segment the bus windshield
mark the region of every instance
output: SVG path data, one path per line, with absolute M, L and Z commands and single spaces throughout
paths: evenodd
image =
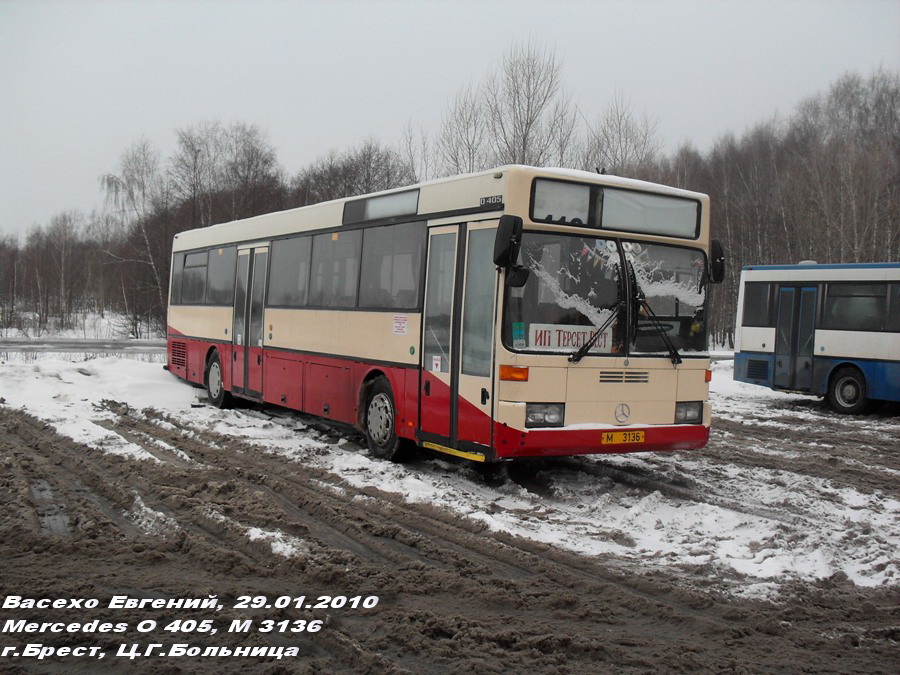
M 508 288 L 504 330 L 506 344 L 514 350 L 566 353 L 579 349 L 589 340 L 596 329 L 604 325 L 616 311 L 623 294 L 621 260 L 616 240 L 605 238 L 528 232 L 523 237 L 519 261 L 531 272 L 522 288 Z M 589 353 L 611 354 L 620 350 L 620 321 L 617 317 L 596 340 Z
M 651 243 L 625 241 L 622 245 L 629 267 L 633 272 L 632 291 L 639 299 L 642 295 L 646 303 L 638 303 L 636 329 L 632 337 L 631 353 L 667 353 L 667 342 L 679 352 L 705 352 L 707 348 L 707 329 L 704 313 L 706 290 L 705 259 L 701 250 Z
M 519 262 L 531 272 L 521 288 L 507 288 L 503 332 L 504 344 L 516 351 L 570 354 L 584 346 L 598 328 L 604 327 L 587 354 L 666 353 L 669 344 L 679 351 L 706 351 L 706 327 L 703 315 L 705 294 L 704 255 L 700 250 L 657 244 L 623 241 L 614 238 L 547 233 L 525 232 Z M 626 332 L 625 322 L 628 313 L 636 319 L 633 327 Z

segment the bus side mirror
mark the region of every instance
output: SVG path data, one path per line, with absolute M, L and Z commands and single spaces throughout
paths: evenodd
M 521 217 L 510 215 L 502 215 L 500 219 L 496 234 L 493 259 L 495 265 L 502 268 L 509 268 L 514 266 L 518 258 L 521 242 L 523 227 L 523 221 Z
M 725 274 L 725 259 L 724 248 L 719 240 L 713 239 L 711 242 L 710 252 L 709 271 L 709 278 L 711 283 L 718 284 L 724 280 Z

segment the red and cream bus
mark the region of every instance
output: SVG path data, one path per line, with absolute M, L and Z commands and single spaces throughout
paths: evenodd
M 570 170 L 509 166 L 360 197 L 338 200 L 185 232 L 174 238 L 168 321 L 168 369 L 177 376 L 206 387 L 211 403 L 224 408 L 236 397 L 279 405 L 358 427 L 376 456 L 395 459 L 417 445 L 478 461 L 570 454 L 689 449 L 705 446 L 709 433 L 707 325 L 708 282 L 721 278 L 721 253 L 715 242 L 710 256 L 708 199 L 705 195 L 634 180 Z

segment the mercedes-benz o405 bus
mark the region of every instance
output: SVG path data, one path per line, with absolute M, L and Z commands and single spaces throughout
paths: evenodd
M 212 403 L 225 407 L 234 397 L 275 404 L 359 427 L 376 456 L 393 459 L 417 445 L 479 461 L 557 455 L 702 448 L 709 436 L 707 322 L 708 284 L 722 275 L 721 247 L 710 254 L 708 199 L 705 195 L 639 181 L 577 171 L 508 166 L 370 195 L 339 200 L 184 232 L 174 238 L 168 318 L 168 369 L 180 377 L 207 388 Z

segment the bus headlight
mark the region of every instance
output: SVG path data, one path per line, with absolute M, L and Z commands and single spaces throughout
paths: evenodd
M 702 422 L 703 410 L 703 401 L 693 401 L 691 402 L 677 402 L 675 408 L 675 424 L 698 424 Z
M 549 427 L 564 426 L 565 408 L 564 404 L 548 404 L 526 403 L 526 428 L 539 427 Z

